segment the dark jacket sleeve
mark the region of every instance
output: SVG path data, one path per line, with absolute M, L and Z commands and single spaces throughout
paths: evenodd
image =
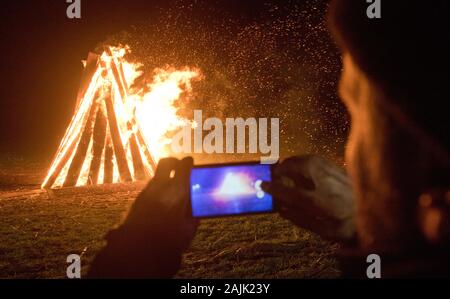
M 372 254 L 376 254 L 380 257 L 381 273 L 381 278 L 450 278 L 450 258 L 448 246 L 437 246 L 419 245 L 416 247 L 394 252 L 392 250 L 378 251 L 368 251 L 362 250 L 357 247 L 345 246 L 340 250 L 337 256 L 339 267 L 342 273 L 342 278 L 368 278 L 367 274 L 367 270 L 370 264 L 367 260 L 368 255 Z
M 134 236 L 133 231 L 123 226 L 108 233 L 106 237 L 107 245 L 98 253 L 90 267 L 88 274 L 88 278 L 171 278 L 176 274 L 180 267 L 182 255 L 182 251 L 172 246 L 166 246 L 170 240 L 167 236 L 155 236 L 149 235 L 144 239 Z

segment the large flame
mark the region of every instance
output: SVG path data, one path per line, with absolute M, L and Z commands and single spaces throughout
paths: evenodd
M 59 147 L 57 154 L 42 186 L 49 186 L 48 182 L 57 172 L 57 177 L 51 187 L 61 187 L 66 179 L 71 162 L 76 154 L 70 152 L 71 144 L 79 144 L 80 135 L 83 130 L 90 107 L 95 103 L 103 106 L 97 109 L 105 109 L 103 104 L 99 104 L 100 98 L 109 96 L 114 97 L 113 107 L 119 129 L 121 142 L 124 146 L 127 163 L 132 175 L 132 181 L 137 179 L 133 173 L 133 160 L 129 144 L 130 136 L 139 130 L 144 140 L 140 145 L 140 153 L 144 157 L 144 150 L 148 150 L 154 162 L 170 154 L 168 145 L 171 141 L 167 134 L 190 122 L 178 114 L 179 104 L 182 97 L 189 94 L 192 90 L 191 81 L 201 79 L 200 69 L 188 67 L 178 69 L 173 67 L 155 68 L 153 79 L 148 83 L 136 84 L 136 79 L 142 75 L 142 64 L 129 62 L 124 58 L 129 51 L 129 47 L 110 47 L 100 55 L 98 67 L 92 77 L 82 99 L 78 101 L 74 116 Z M 86 185 L 89 180 L 89 171 L 93 158 L 93 140 L 90 139 L 87 150 L 76 185 Z M 104 177 L 103 171 L 105 166 L 105 149 L 101 157 L 99 176 L 97 181 L 89 183 L 103 183 Z M 118 182 L 120 177 L 116 157 L 113 161 L 113 182 Z M 148 160 L 142 159 L 148 174 L 154 173 Z M 112 66 L 120 66 L 120 72 Z M 118 76 L 122 80 L 117 80 Z
M 166 69 L 156 69 L 153 83 L 150 84 L 150 92 L 146 93 L 136 103 L 136 118 L 140 126 L 145 137 L 150 150 L 155 158 L 158 159 L 168 155 L 167 149 L 167 145 L 171 143 L 171 139 L 166 136 L 168 131 L 172 131 L 185 125 L 190 121 L 177 115 L 177 109 L 176 102 L 180 97 L 183 92 L 190 92 L 192 89 L 191 80 L 199 76 L 199 72 L 195 69 L 185 68 L 178 70 L 171 68 Z
M 191 80 L 201 78 L 201 73 L 199 69 L 185 66 L 179 70 L 173 67 L 157 68 L 154 71 L 153 81 L 146 85 L 148 91 L 141 93 L 142 89 L 133 93 L 128 95 L 122 118 L 135 118 L 140 128 L 143 133 L 150 151 L 156 160 L 169 155 L 167 145 L 171 143 L 171 139 L 166 136 L 168 132 L 173 131 L 190 122 L 189 120 L 177 114 L 179 107 L 177 103 L 183 93 L 187 94 L 192 92 Z M 142 64 L 129 62 L 124 59 L 125 54 L 130 53 L 129 46 L 123 47 L 111 47 L 112 56 L 120 61 L 122 65 L 125 78 L 128 86 L 132 86 L 137 78 L 143 74 L 141 70 Z M 109 60 L 110 56 L 103 52 L 102 59 Z

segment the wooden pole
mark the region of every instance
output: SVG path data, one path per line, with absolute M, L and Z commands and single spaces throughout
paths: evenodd
M 122 142 L 118 125 L 114 109 L 111 93 L 109 93 L 105 98 L 106 109 L 107 111 L 107 116 L 110 130 L 110 134 L 118 167 L 120 178 L 122 182 L 132 181 L 131 173 L 128 167 L 125 151 Z
M 134 172 L 134 176 L 136 180 L 143 180 L 146 178 L 145 169 L 141 156 L 139 148 L 137 144 L 135 134 L 131 134 L 131 135 L 129 139 L 131 155 L 132 155 Z
M 80 82 L 80 86 L 77 94 L 76 107 L 78 107 L 81 100 L 84 96 L 96 71 L 98 67 L 99 61 L 99 57 L 96 53 L 89 52 L 88 56 L 86 60 L 86 65 L 82 74 L 82 76 Z
M 119 92 L 121 97 L 124 102 L 126 101 L 127 93 L 127 85 L 125 81 L 125 78 L 122 78 L 119 73 L 119 69 L 116 64 L 114 58 L 113 58 L 110 63 L 110 67 L 112 71 L 113 76 L 118 86 Z M 106 46 L 106 52 L 112 57 L 112 53 L 110 48 Z
M 123 65 L 120 63 L 118 67 L 119 74 L 122 79 L 124 86 L 126 91 L 128 91 L 128 87 L 129 88 L 127 81 L 126 83 L 125 73 L 124 75 Z
M 94 185 L 97 184 L 100 169 L 101 159 L 105 145 L 106 132 L 107 126 L 107 122 L 104 110 L 104 103 L 101 104 L 99 103 L 98 111 L 97 112 L 96 119 L 93 131 L 93 158 L 90 167 L 88 184 L 90 183 Z
M 84 162 L 86 158 L 88 148 L 92 137 L 93 127 L 95 122 L 95 118 L 97 111 L 98 106 L 95 99 L 93 103 L 92 103 L 88 113 L 89 115 L 84 127 L 80 140 L 77 147 L 76 152 L 72 160 L 67 174 L 64 182 L 63 187 L 68 187 L 75 186 L 80 175 L 81 169 Z
M 138 126 L 137 130 L 136 135 L 139 146 L 143 149 L 143 154 L 144 152 L 145 157 L 150 164 L 154 173 L 155 169 L 156 171 L 156 164 L 149 150 L 141 131 L 140 130 Z
M 52 173 L 43 186 L 43 188 L 47 189 L 52 187 L 53 185 L 60 173 L 63 168 L 69 160 L 72 155 L 75 148 L 77 144 L 78 138 L 77 136 L 68 147 L 64 155 L 54 169 Z
M 119 68 L 113 59 L 110 64 L 112 72 L 114 79 L 117 84 L 119 92 L 123 102 L 125 103 L 127 95 L 127 83 L 124 76 L 123 69 L 121 65 L 119 65 Z M 151 154 L 148 149 L 141 132 L 138 126 L 137 128 L 136 136 L 137 142 L 142 149 L 143 147 L 144 155 L 145 157 L 150 164 L 154 171 L 156 168 L 156 164 Z M 130 128 L 137 126 L 136 122 L 134 118 L 133 118 L 127 122 L 127 127 Z M 112 53 L 109 47 L 106 48 L 107 53 L 112 56 Z
M 105 150 L 104 159 L 104 178 L 103 183 L 112 183 L 113 181 L 113 148 L 110 135 L 108 131 L 105 143 L 105 147 L 104 152 Z
M 63 157 L 59 161 L 48 178 L 42 188 L 51 188 L 54 183 L 62 170 L 71 157 L 75 148 L 77 144 L 82 131 L 80 130 L 74 138 L 68 143 L 70 136 L 68 135 L 70 130 L 68 129 L 65 134 L 58 149 L 53 160 L 54 162 L 62 150 L 63 151 L 64 147 L 66 150 Z M 76 104 L 76 108 L 74 114 L 78 113 L 79 107 L 82 99 L 87 100 L 92 100 L 90 99 L 84 99 L 87 90 L 89 86 L 98 67 L 99 60 L 97 55 L 93 53 L 89 53 L 87 60 L 86 66 L 83 71 L 80 85 L 77 96 Z M 72 122 L 69 126 L 69 129 L 72 124 Z

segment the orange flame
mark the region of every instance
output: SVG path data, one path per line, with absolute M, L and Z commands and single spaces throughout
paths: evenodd
M 81 134 L 85 128 L 89 111 L 95 103 L 99 109 L 106 109 L 102 99 L 109 96 L 113 98 L 113 106 L 121 141 L 124 146 L 126 159 L 133 181 L 138 179 L 134 176 L 133 160 L 129 138 L 139 130 L 143 138 L 143 142 L 139 146 L 140 156 L 145 157 L 144 150 L 149 151 L 155 163 L 161 158 L 169 155 L 168 146 L 171 142 L 168 133 L 179 128 L 190 121 L 178 115 L 178 102 L 183 96 L 192 92 L 191 81 L 201 79 L 200 69 L 187 67 L 176 69 L 172 67 L 160 68 L 155 69 L 152 82 L 138 88 L 133 86 L 137 78 L 142 75 L 142 64 L 129 62 L 123 57 L 130 52 L 129 47 L 124 47 L 109 47 L 98 57 L 98 65 L 81 100 L 77 104 L 76 110 L 42 186 L 48 186 L 50 181 L 52 188 L 63 186 L 76 151 L 70 152 L 74 144 L 79 146 Z M 90 182 L 89 170 L 94 157 L 93 150 L 93 136 L 89 141 L 85 158 L 82 163 L 80 173 L 75 185 L 100 184 L 104 182 L 105 149 L 101 157 L 99 175 L 96 182 Z M 116 156 L 113 160 L 113 182 L 118 182 L 120 178 Z M 142 159 L 147 174 L 152 175 L 154 170 L 147 159 Z M 51 176 L 57 176 L 53 182 Z M 108 139 L 111 131 L 107 131 Z

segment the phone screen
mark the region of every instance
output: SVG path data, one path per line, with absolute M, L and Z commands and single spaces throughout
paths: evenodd
M 271 181 L 271 165 L 255 163 L 253 164 L 202 166 L 193 168 L 190 176 L 191 190 L 191 199 L 192 213 L 194 217 L 210 217 L 219 216 L 269 212 L 273 211 L 273 201 L 271 195 L 262 191 L 261 186 L 262 181 Z

